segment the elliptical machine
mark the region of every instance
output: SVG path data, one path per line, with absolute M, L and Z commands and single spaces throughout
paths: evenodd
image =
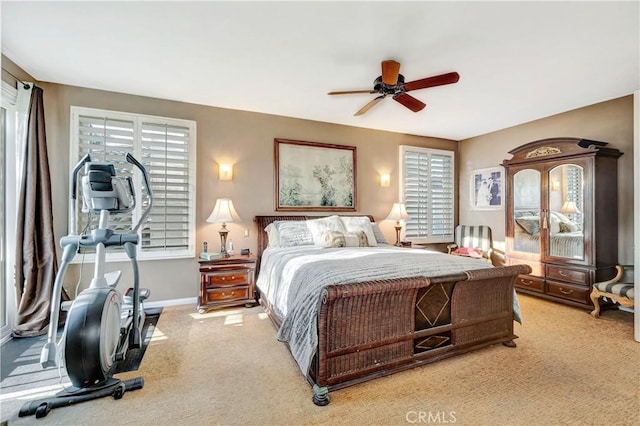
M 32 401 L 23 405 L 19 412 L 20 417 L 36 414 L 37 419 L 46 416 L 51 409 L 108 396 L 120 399 L 126 391 L 140 389 L 145 384 L 142 377 L 122 381 L 113 377 L 117 362 L 125 359 L 128 350 L 142 347 L 142 329 L 145 318 L 143 302 L 150 294 L 149 290 L 140 288 L 138 267 L 136 259 L 136 246 L 139 241 L 138 231 L 151 210 L 153 198 L 146 169 L 130 154 L 126 154 L 126 161 L 140 169 L 148 197 L 148 205 L 132 229 L 126 233 L 117 233 L 108 227 L 110 215 L 126 213 L 132 210 L 136 203 L 134 187 L 131 177 L 118 178 L 113 163 L 93 162 L 88 154 L 73 168 L 71 190 L 71 233 L 60 240 L 63 251 L 61 264 L 54 283 L 47 341 L 42 350 L 40 361 L 43 368 L 56 367 L 59 350 L 56 345 L 57 329 L 60 309 L 68 309 L 67 302 L 61 305 L 61 290 L 68 265 L 82 248 L 95 248 L 94 274 L 89 287 L 80 293 L 72 303 L 68 313 L 62 339 L 66 370 L 72 385 L 52 397 Z M 130 260 L 133 272 L 133 286 L 122 295 L 116 288 L 122 271 L 105 273 L 104 268 L 107 248 L 122 247 Z M 99 225 L 87 235 L 78 235 L 76 218 L 78 177 L 82 169 L 84 173 L 81 178 L 83 206 L 82 211 L 86 213 L 99 213 Z

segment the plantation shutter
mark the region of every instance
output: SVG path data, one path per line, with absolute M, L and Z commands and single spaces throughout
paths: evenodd
M 134 140 L 135 124 L 133 120 L 113 118 L 102 116 L 78 115 L 78 155 L 72 166 L 89 153 L 92 161 L 101 161 L 114 163 L 117 176 L 124 178 L 132 176 L 131 165 L 125 161 L 125 157 L 128 152 L 133 152 L 134 146 Z M 78 202 L 76 210 L 79 214 L 77 221 L 79 233 L 98 227 L 99 214 L 81 214 L 83 205 L 82 194 L 78 189 Z M 133 212 L 110 216 L 111 228 L 119 232 L 125 232 L 131 229 L 133 222 Z
M 162 123 L 147 122 L 142 121 L 142 161 L 148 172 L 154 197 L 154 203 L 147 222 L 144 227 L 142 234 L 142 251 L 173 250 L 180 250 L 189 248 L 190 209 L 189 152 L 190 129 L 187 127 Z
M 123 214 L 111 214 L 109 225 L 118 232 L 129 232 L 149 203 L 139 172 L 133 172 L 136 167 L 126 161 L 126 154 L 130 153 L 141 162 L 147 171 L 154 198 L 151 211 L 139 230 L 141 236 L 138 251 L 138 259 L 194 257 L 195 253 L 195 211 L 194 207 L 196 122 L 191 121 L 77 107 L 71 107 L 72 166 L 88 153 L 93 161 L 106 161 L 115 164 L 118 177 L 133 176 L 136 193 L 136 207 L 132 212 Z M 87 232 L 96 227 L 99 218 L 97 214 L 88 215 L 82 212 L 82 200 L 80 191 L 77 212 L 78 232 Z M 120 260 L 116 255 L 112 260 Z
M 444 242 L 453 241 L 454 217 L 454 157 L 451 151 L 436 150 L 417 147 L 401 146 L 400 153 L 402 173 L 401 192 L 409 218 L 406 222 L 404 229 L 406 239 L 419 243 Z

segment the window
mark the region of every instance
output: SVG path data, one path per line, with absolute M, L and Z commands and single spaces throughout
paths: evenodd
M 152 209 L 146 221 L 140 229 L 139 259 L 191 257 L 195 256 L 195 159 L 196 123 L 192 121 L 75 107 L 71 107 L 71 136 L 72 142 L 70 168 L 88 153 L 93 160 L 114 162 L 119 177 L 131 176 L 135 167 L 126 162 L 125 155 L 129 152 L 144 165 L 148 173 L 154 199 Z M 132 213 L 111 215 L 111 226 L 119 232 L 125 232 L 131 228 L 147 206 L 148 202 L 139 173 L 133 173 L 137 204 Z M 94 214 L 89 216 L 81 211 L 81 197 L 79 197 L 77 211 L 78 232 L 96 227 L 98 215 Z M 126 258 L 125 254 L 113 250 L 108 259 L 119 260 Z
M 0 102 L 1 106 L 0 129 L 2 144 L 0 148 L 0 201 L 2 212 L 0 216 L 0 341 L 4 342 L 9 339 L 15 320 L 16 306 L 14 270 L 15 260 L 17 201 L 19 197 L 19 182 L 24 154 L 24 145 L 26 137 L 26 128 L 27 116 L 32 86 L 12 85 L 2 80 Z
M 454 155 L 452 151 L 439 150 L 408 146 L 400 146 L 400 168 L 401 172 L 400 187 L 400 199 L 404 201 L 409 218 L 406 222 L 404 229 L 406 239 L 416 243 L 425 243 L 448 242 L 453 240 L 454 224 Z

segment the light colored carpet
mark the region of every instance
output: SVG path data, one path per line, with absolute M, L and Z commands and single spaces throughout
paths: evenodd
M 526 296 L 520 296 L 525 325 L 516 324 L 517 348 L 513 349 L 498 345 L 330 393 L 331 405 L 317 408 L 311 401 L 312 391 L 283 344 L 275 340 L 275 330 L 261 308 L 231 308 L 198 315 L 194 306 L 165 308 L 139 371 L 118 375 L 124 379 L 142 375 L 145 381 L 144 389 L 126 393 L 120 401 L 108 398 L 53 410 L 44 419 L 18 418 L 18 409 L 30 396 L 2 395 L 2 420 L 15 424 L 101 425 L 105 424 L 182 425 L 371 424 L 388 425 L 453 423 L 461 425 L 640 425 L 640 344 L 633 340 L 633 314 L 619 311 L 605 312 L 597 321 L 585 311 Z

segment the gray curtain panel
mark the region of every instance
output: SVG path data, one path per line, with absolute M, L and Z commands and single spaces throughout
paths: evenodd
M 34 86 L 30 103 L 25 159 L 18 203 L 16 267 L 17 318 L 13 333 L 13 337 L 29 337 L 47 333 L 48 329 L 53 285 L 58 267 L 56 252 L 56 245 L 53 228 L 51 185 L 46 141 L 43 96 L 43 89 Z M 62 300 L 69 300 L 68 295 L 63 291 Z M 61 322 L 65 320 L 62 314 Z

